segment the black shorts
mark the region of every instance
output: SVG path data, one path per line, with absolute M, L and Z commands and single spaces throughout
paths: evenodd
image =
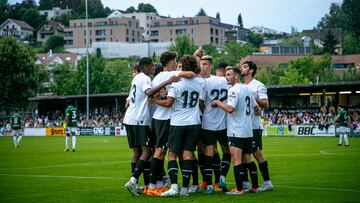
M 150 129 L 149 126 L 131 125 L 129 125 L 125 124 L 128 141 L 129 146 L 130 148 L 144 146 L 152 146 L 152 134 Z
M 168 141 L 169 130 L 170 126 L 170 119 L 168 120 L 160 120 L 152 119 L 152 131 L 155 136 L 155 146 L 160 148 L 165 149 L 167 145 Z
M 229 142 L 229 146 L 232 146 L 238 148 L 242 150 L 243 154 L 251 154 L 253 152 L 253 148 L 254 142 L 252 137 L 247 138 L 229 137 L 228 136 Z
M 221 146 L 228 146 L 228 142 L 227 131 L 226 129 L 217 131 L 213 131 L 204 129 L 201 129 L 201 138 L 206 146 L 212 145 L 216 145 L 218 140 Z
M 254 148 L 253 151 L 260 150 L 262 150 L 262 129 L 253 129 L 253 139 L 255 142 Z
M 170 126 L 168 142 L 168 145 L 169 151 L 174 152 L 179 154 L 181 152 L 185 150 L 190 151 L 194 151 L 196 150 L 196 146 L 198 142 L 198 139 L 200 135 L 200 129 L 201 129 L 200 125 L 192 125 L 190 126 Z

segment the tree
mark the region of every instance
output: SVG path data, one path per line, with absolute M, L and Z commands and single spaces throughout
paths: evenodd
M 39 10 L 51 10 L 53 6 L 53 0 L 39 0 Z
M 64 48 L 64 37 L 59 35 L 53 35 L 49 37 L 44 46 L 44 52 L 49 52 L 47 51 L 51 50 L 55 53 L 59 52 L 63 52 Z
M 356 38 L 355 34 L 351 32 L 345 32 L 343 39 L 343 54 L 355 54 L 360 53 L 360 38 Z
M 207 16 L 207 15 L 203 8 L 200 8 L 200 9 L 196 16 Z
M 157 13 L 157 11 L 154 6 L 148 3 L 139 3 L 138 6 L 137 12 L 152 13 Z
M 239 13 L 238 17 L 237 21 L 238 19 L 238 24 L 240 28 L 243 28 L 243 22 L 242 18 L 241 13 Z
M 337 46 L 339 43 L 339 42 L 336 38 L 332 33 L 330 29 L 329 29 L 323 40 L 323 49 L 325 53 L 328 53 L 334 55 L 332 54 L 336 54 L 335 49 L 336 51 Z
M 279 84 L 281 85 L 298 84 L 310 84 L 310 83 L 309 79 L 297 70 L 293 68 L 289 67 L 284 72 L 284 76 L 280 76 L 279 80 Z
M 45 20 L 45 17 L 41 16 L 40 15 L 37 9 L 33 8 L 29 8 L 31 9 L 27 9 L 22 16 L 21 19 L 22 20 L 26 22 L 35 29 Z
M 17 42 L 13 37 L 8 36 L 0 39 L 0 70 L 1 74 L 0 87 L 0 106 L 4 107 L 5 110 L 8 111 L 15 107 L 21 108 L 25 108 L 28 103 L 28 98 L 36 95 L 40 88 L 43 80 L 44 71 L 41 67 L 35 64 L 35 52 L 29 47 L 23 44 Z
M 346 29 L 346 16 L 344 12 L 343 11 L 341 4 L 333 3 L 331 3 L 329 10 L 329 14 L 325 14 L 325 15 L 318 23 L 317 27 L 321 29 L 328 28 L 339 28 Z
M 128 60 L 118 59 L 106 61 L 102 56 L 91 55 L 89 59 L 90 63 L 90 82 L 89 80 L 90 88 L 90 94 L 105 93 L 127 92 L 129 89 L 131 81 L 131 77 L 128 76 L 131 75 L 131 71 L 128 66 L 129 62 Z M 68 63 L 61 64 L 56 67 L 54 73 L 54 84 L 50 87 L 54 94 L 60 95 L 86 94 L 86 60 L 84 57 L 79 63 L 78 67 L 73 67 Z
M 186 54 L 192 55 L 195 51 L 197 47 L 191 44 L 189 37 L 186 35 L 178 35 L 175 40 L 175 45 L 170 46 L 170 48 L 168 48 L 172 51 L 176 51 L 178 53 L 178 57 L 181 58 Z
M 131 6 L 124 11 L 127 13 L 135 13 L 136 11 L 136 9 L 132 6 Z
M 0 24 L 1 24 L 8 18 L 8 14 L 10 9 L 8 8 L 10 7 L 7 0 L 0 0 Z
M 221 18 L 220 17 L 220 13 L 218 11 L 216 14 L 216 18 L 220 20 Z
M 247 34 L 247 42 L 248 42 L 254 46 L 258 48 L 262 43 L 263 41 L 263 36 L 261 34 L 257 34 L 252 32 L 249 32 L 248 36 Z
M 360 39 L 360 4 L 358 0 L 343 0 L 342 7 L 343 11 L 346 16 L 346 24 L 347 30 L 348 30 L 354 33 L 357 38 Z

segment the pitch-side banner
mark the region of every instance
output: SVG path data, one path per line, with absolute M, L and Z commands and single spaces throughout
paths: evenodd
M 79 127 L 77 130 L 77 135 L 84 136 L 115 136 L 115 127 Z
M 318 125 L 299 125 L 294 127 L 296 134 L 296 136 L 320 136 L 331 137 L 335 137 L 336 133 L 335 132 L 335 126 L 333 125 L 330 126 L 326 129 L 325 127 L 321 128 L 320 129 Z

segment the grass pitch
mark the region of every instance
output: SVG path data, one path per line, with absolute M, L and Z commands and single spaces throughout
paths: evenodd
M 241 196 L 228 196 L 218 192 L 210 196 L 200 193 L 191 195 L 187 197 L 167 198 L 141 196 L 133 197 L 123 187 L 130 176 L 130 165 L 131 151 L 128 147 L 126 137 L 77 137 L 77 152 L 64 152 L 64 137 L 24 137 L 19 148 L 15 149 L 12 144 L 12 137 L 0 137 L 0 202 L 152 202 L 262 202 L 360 202 L 360 138 L 350 138 L 350 147 L 337 146 L 337 138 L 293 137 L 272 137 L 264 138 L 264 152 L 269 162 L 270 176 L 274 185 L 274 191 L 252 194 L 245 194 Z M 233 172 L 231 168 L 227 179 L 229 187 L 234 187 Z M 259 184 L 264 181 L 259 173 Z M 179 183 L 182 178 L 179 174 Z

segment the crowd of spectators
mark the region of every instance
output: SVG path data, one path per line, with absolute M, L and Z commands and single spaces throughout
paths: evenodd
M 264 121 L 268 125 L 319 125 L 319 127 L 327 127 L 333 124 L 333 121 L 337 114 L 336 110 L 333 106 L 328 108 L 308 109 L 287 110 L 283 109 L 272 110 L 263 114 Z M 354 128 L 360 128 L 360 108 L 357 108 L 348 108 L 348 114 L 350 121 L 350 127 Z

